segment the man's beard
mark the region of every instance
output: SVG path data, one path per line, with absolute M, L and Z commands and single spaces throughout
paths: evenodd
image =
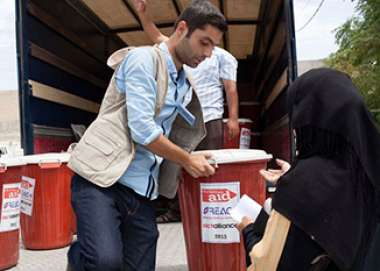
M 188 42 L 184 41 L 183 40 L 181 45 L 180 43 L 180 46 L 175 48 L 174 52 L 176 57 L 181 63 L 193 68 L 194 68 L 198 65 L 193 64 L 195 63 L 191 61 L 193 59 L 190 57 L 186 57 L 188 56 L 187 52 L 191 52 L 193 50 L 191 50 L 189 45 Z M 187 42 L 186 43 L 186 44 L 183 43 Z

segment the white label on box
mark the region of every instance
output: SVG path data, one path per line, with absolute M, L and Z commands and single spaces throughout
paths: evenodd
M 237 204 L 240 197 L 240 182 L 226 182 L 224 183 L 201 183 L 200 188 L 201 210 L 200 209 L 201 220 L 202 242 L 207 243 L 240 243 L 240 235 L 235 226 L 236 222 L 231 217 L 229 211 Z
M 29 177 L 23 176 L 22 175 L 21 192 L 22 193 L 21 200 L 21 212 L 27 215 L 32 216 L 34 199 L 35 181 L 35 179 Z
M 21 183 L 14 183 L 10 184 L 4 184 L 2 194 L 2 205 L 0 221 L 0 232 L 10 231 L 19 229 L 20 223 L 20 211 L 21 189 Z
M 239 148 L 242 149 L 250 149 L 251 137 L 251 133 L 250 129 L 245 128 L 241 128 L 240 139 L 240 143 Z

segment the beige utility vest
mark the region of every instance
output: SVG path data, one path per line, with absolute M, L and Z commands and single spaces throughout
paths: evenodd
M 134 157 L 135 151 L 135 144 L 132 139 L 130 133 L 127 123 L 128 116 L 126 104 L 126 95 L 118 90 L 115 79 L 115 72 L 112 77 L 102 102 L 98 116 L 95 120 L 88 128 L 85 133 L 72 152 L 68 165 L 73 171 L 82 177 L 95 184 L 102 187 L 108 187 L 117 182 L 127 169 Z M 173 123 L 173 126 L 169 138 L 172 142 L 189 152 L 194 150 L 206 134 L 200 103 L 195 93 L 194 89 L 192 89 L 192 99 L 186 108 L 192 113 L 196 119 L 194 126 L 189 125 L 179 114 Z M 166 57 L 157 46 L 148 47 L 154 57 L 156 63 L 155 68 L 155 76 L 157 84 L 157 94 L 155 110 L 155 115 L 157 117 L 165 101 L 168 85 L 168 72 L 167 68 Z M 164 160 L 160 167 L 159 180 L 159 193 L 165 197 L 174 198 L 178 185 L 178 179 L 181 168 L 178 164 L 167 160 Z M 111 55 L 107 63 L 115 71 L 132 48 L 124 48 Z

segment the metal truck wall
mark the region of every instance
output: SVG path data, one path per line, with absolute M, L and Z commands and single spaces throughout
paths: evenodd
M 268 1 L 265 11 L 264 19 L 267 23 L 263 23 L 262 34 L 262 38 L 258 44 L 258 66 L 254 73 L 256 93 L 256 98 L 262 105 L 259 129 L 261 134 L 260 141 L 261 148 L 271 153 L 276 157 L 280 157 L 287 160 L 291 159 L 291 141 L 287 116 L 286 93 L 288 85 L 296 76 L 296 70 L 294 67 L 296 60 L 294 40 L 294 33 L 292 1 L 287 0 L 283 1 Z
M 98 29 L 87 21 L 72 7 L 64 1 L 46 1 L 42 0 L 30 1 L 16 1 L 17 7 L 17 17 L 19 77 L 22 130 L 22 145 L 27 153 L 34 153 L 36 146 L 49 146 L 49 144 L 38 144 L 39 139 L 52 142 L 62 140 L 63 135 L 52 132 L 58 129 L 70 131 L 70 124 L 80 124 L 89 125 L 96 116 L 97 109 L 100 103 L 107 85 L 107 81 L 111 74 L 105 63 L 108 51 L 122 46 L 111 43 L 106 44 L 105 38 Z M 50 144 L 50 149 L 38 149 L 39 152 L 50 151 L 60 151 L 59 144 Z M 35 133 L 35 127 L 44 127 L 47 132 L 46 135 Z M 76 27 L 75 33 L 67 24 L 74 27 L 73 22 Z M 66 141 L 73 140 L 69 136 Z
M 17 5 L 17 19 L 20 95 L 23 146 L 28 154 L 34 151 L 36 135 L 35 128 L 50 130 L 68 129 L 71 123 L 81 123 L 87 125 L 96 117 L 96 107 L 100 102 L 105 90 L 111 72 L 105 65 L 106 57 L 115 50 L 125 45 L 118 35 L 119 31 L 141 31 L 139 26 L 123 29 L 111 29 L 91 10 L 79 0 L 54 1 L 46 0 L 18 0 Z M 260 1 L 259 18 L 248 23 L 257 26 L 252 38 L 254 43 L 252 55 L 239 60 L 238 81 L 240 117 L 253 119 L 253 131 L 255 135 L 261 135 L 261 139 L 256 142 L 255 147 L 263 148 L 277 156 L 285 157 L 289 156 L 278 141 L 272 140 L 267 136 L 274 127 L 285 131 L 283 122 L 287 112 L 285 102 L 287 85 L 296 75 L 292 0 L 281 1 Z M 85 106 L 75 106 L 62 102 L 68 95 L 84 102 Z M 232 20 L 228 22 L 236 27 L 247 22 Z M 54 93 L 64 99 L 47 99 L 48 94 Z M 281 138 L 285 138 L 285 132 L 281 132 Z M 222 12 L 225 5 L 220 5 Z

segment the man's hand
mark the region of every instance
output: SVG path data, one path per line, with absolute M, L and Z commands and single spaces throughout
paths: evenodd
M 250 224 L 254 223 L 254 221 L 249 217 L 245 216 L 243 217 L 241 222 L 235 226 L 240 232 Z
M 230 140 L 234 138 L 239 135 L 239 129 L 240 131 L 239 124 L 239 123 L 237 119 L 233 119 L 229 118 L 227 122 L 227 128 L 228 136 Z
M 140 13 L 145 13 L 146 9 L 146 0 L 132 0 L 133 5 L 137 12 Z
M 161 134 L 158 138 L 154 140 L 150 143 L 145 146 L 149 151 L 166 159 L 176 163 L 183 167 L 191 176 L 195 178 L 202 177 L 207 177 L 213 175 L 215 172 L 215 168 L 217 168 L 217 165 L 211 166 L 207 160 L 212 158 L 209 153 L 205 152 L 194 154 L 189 153 L 183 149 L 176 145 L 163 135 Z
M 144 31 L 148 36 L 153 43 L 158 44 L 162 42 L 167 41 L 169 38 L 161 33 L 160 31 L 154 23 L 148 11 L 148 4 L 149 6 L 148 0 L 132 0 L 133 5 L 141 22 Z
M 209 164 L 210 163 L 206 160 L 211 158 L 210 154 L 204 153 L 206 154 L 190 154 L 190 156 L 187 162 L 182 164 L 183 168 L 193 177 L 195 178 L 202 177 L 208 177 L 214 174 L 215 172 L 215 168 Z
M 283 175 L 291 168 L 290 164 L 285 161 L 280 159 L 276 159 L 276 162 L 278 166 L 280 166 L 281 169 L 276 170 L 272 169 L 264 170 L 260 170 L 260 174 L 267 180 L 272 183 L 276 184 L 279 178 Z

